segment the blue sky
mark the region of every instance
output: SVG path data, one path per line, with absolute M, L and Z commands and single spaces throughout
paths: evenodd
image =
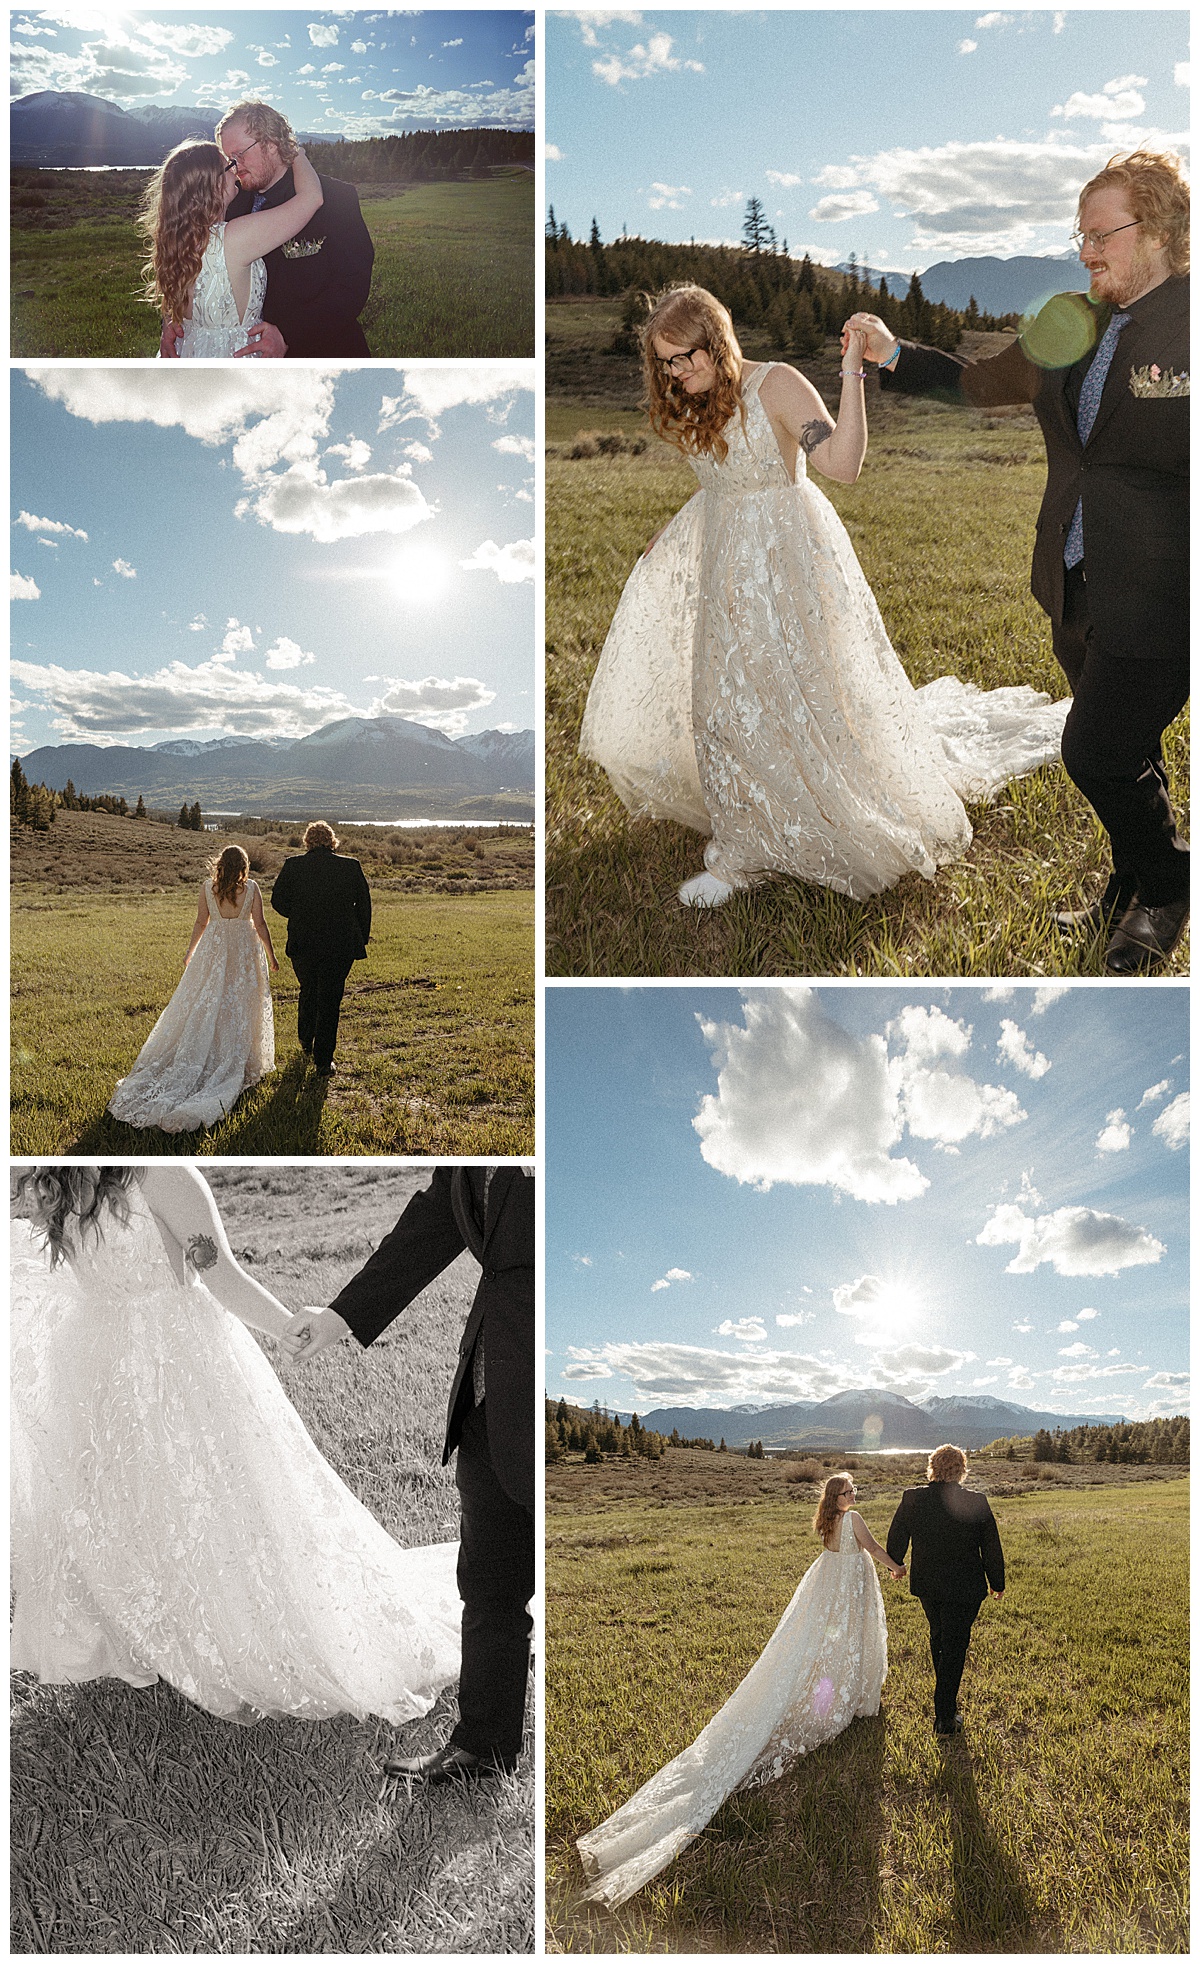
M 250 96 L 278 107 L 300 131 L 362 137 L 429 128 L 534 127 L 532 11 L 399 11 L 337 10 L 300 13 L 262 9 L 128 11 L 96 6 L 14 10 L 9 92 L 18 97 L 43 90 L 78 91 L 104 98 L 129 111 L 161 105 L 214 110 L 214 120 L 237 100 Z
M 29 369 L 12 374 L 11 456 L 13 745 L 23 751 L 57 740 L 152 743 L 171 735 L 299 736 L 346 714 L 397 713 L 457 735 L 487 728 L 530 728 L 534 722 L 533 363 L 486 362 L 336 370 L 283 362 Z
M 547 993 L 547 1382 L 550 1395 L 644 1412 L 662 1404 L 722 1408 L 820 1399 L 852 1386 L 890 1389 L 910 1398 L 978 1392 L 1053 1412 L 1171 1413 L 1188 1409 L 1188 989 L 1181 987 L 872 987 L 548 988 Z
M 594 214 L 606 240 L 627 231 L 665 240 L 738 241 L 747 198 L 756 194 L 792 252 L 832 264 L 856 255 L 876 267 L 918 271 L 942 259 L 1067 252 L 1078 189 L 1118 148 L 1167 147 L 1186 155 L 1190 112 L 1187 11 L 911 11 L 885 7 L 874 10 L 621 11 L 548 14 L 546 32 L 547 197 L 575 235 L 586 234 Z

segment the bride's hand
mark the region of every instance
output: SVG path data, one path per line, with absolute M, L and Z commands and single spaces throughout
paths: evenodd
M 861 333 L 864 338 L 863 353 L 867 359 L 875 363 L 887 362 L 898 346 L 897 338 L 880 317 L 866 312 L 859 312 L 852 315 L 842 329 L 843 357 L 848 334 Z
M 843 372 L 854 373 L 862 369 L 867 343 L 867 337 L 864 331 L 857 329 L 851 323 L 843 328 L 841 364 Z

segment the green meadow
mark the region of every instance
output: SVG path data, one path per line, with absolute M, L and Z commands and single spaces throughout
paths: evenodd
M 495 168 L 487 177 L 456 182 L 360 187 L 363 213 L 377 250 L 370 298 L 361 318 L 375 358 L 432 357 L 531 357 L 534 352 L 534 176 L 516 166 Z M 14 357 L 153 358 L 158 348 L 159 324 L 155 311 L 139 299 L 141 246 L 132 222 L 147 174 L 140 172 L 39 172 L 23 167 L 13 173 L 11 213 L 11 351 Z
M 547 1947 L 574 1952 L 796 1953 L 1183 1952 L 1188 1951 L 1188 1480 L 1137 1474 L 1130 1485 L 1049 1478 L 1032 1493 L 989 1482 L 1009 1568 L 1004 1599 L 985 1603 L 975 1628 L 961 1698 L 967 1730 L 946 1749 L 931 1737 L 932 1678 L 925 1617 L 906 1587 L 882 1578 L 889 1629 L 889 1670 L 879 1717 L 859 1721 L 770 1786 L 731 1798 L 683 1857 L 613 1914 L 585 1904 L 574 1837 L 601 1821 L 699 1732 L 754 1662 L 816 1550 L 810 1524 L 816 1488 L 786 1486 L 778 1468 L 672 1449 L 663 1468 L 550 1468 L 547 1478 Z M 860 1507 L 873 1533 L 883 1540 L 905 1475 L 859 1460 Z
M 369 958 L 352 970 L 343 1007 L 334 1079 L 317 1079 L 296 1041 L 296 981 L 283 953 L 284 924 L 268 914 L 282 968 L 273 979 L 277 1069 L 243 1096 L 226 1119 L 200 1135 L 138 1131 L 109 1117 L 105 1108 L 117 1079 L 127 1072 L 179 979 L 194 912 L 195 889 L 119 894 L 16 892 L 12 917 L 11 1152 L 20 1155 L 136 1155 L 530 1154 L 534 1137 L 533 894 L 524 890 L 459 895 L 376 892 Z

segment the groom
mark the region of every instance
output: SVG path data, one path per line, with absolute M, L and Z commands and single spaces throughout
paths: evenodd
M 305 854 L 286 859 L 273 885 L 271 908 L 289 920 L 286 949 L 299 983 L 297 1027 L 301 1048 L 312 1057 L 318 1077 L 328 1077 L 335 1073 L 334 1057 L 345 985 L 355 960 L 365 960 L 372 916 L 370 889 L 359 861 L 336 853 L 340 842 L 329 824 L 318 820 L 308 825 L 303 836 Z
M 931 1654 L 935 1672 L 934 1729 L 937 1738 L 951 1738 L 964 1724 L 956 1703 L 974 1622 L 989 1591 L 998 1600 L 1005 1590 L 1004 1560 L 998 1529 L 985 1495 L 964 1490 L 968 1461 L 960 1448 L 949 1444 L 937 1448 L 928 1460 L 926 1487 L 905 1490 L 887 1535 L 887 1555 L 902 1565 L 911 1543 L 910 1592 L 920 1600 L 929 1624 Z
M 1043 430 L 1048 470 L 1033 556 L 1032 591 L 1052 622 L 1053 648 L 1075 698 L 1061 739 L 1065 768 L 1110 834 L 1113 874 L 1095 904 L 1054 917 L 1063 937 L 1107 935 L 1106 972 L 1123 976 L 1163 968 L 1182 934 L 1189 908 L 1189 854 L 1178 838 L 1162 754 L 1161 737 L 1188 700 L 1190 193 L 1174 157 L 1142 152 L 1113 159 L 1080 193 L 1076 242 L 1091 279 L 1090 295 L 1059 294 L 1009 348 L 974 362 L 897 339 L 875 316 L 854 316 L 851 324 L 868 327 L 867 358 L 881 363 L 881 387 L 905 390 L 958 388 L 977 407 L 1030 403 Z
M 494 1166 L 436 1166 L 429 1187 L 412 1198 L 395 1227 L 327 1309 L 298 1311 L 282 1340 L 291 1357 L 302 1360 L 351 1333 L 367 1347 L 453 1259 L 468 1248 L 483 1271 L 459 1346 L 459 1362 L 450 1392 L 443 1465 L 457 1447 L 456 1479 L 462 1509 L 458 1583 L 463 1606 L 459 1720 L 446 1744 L 432 1754 L 385 1763 L 386 1776 L 418 1775 L 437 1785 L 512 1770 L 521 1754 L 531 1626 L 527 1605 L 534 1591 L 534 1180 L 512 1163 Z
M 267 286 L 262 323 L 252 327 L 238 356 L 336 358 L 370 357 L 370 351 L 358 318 L 369 297 L 374 251 L 354 185 L 319 173 L 324 202 L 300 234 L 266 255 Z M 230 110 L 216 127 L 215 139 L 236 168 L 239 192 L 226 213 L 230 219 L 282 204 L 296 195 L 291 165 L 298 144 L 287 118 L 268 104 L 245 100 Z M 164 357 L 175 357 L 178 328 L 167 323 L 159 350 Z

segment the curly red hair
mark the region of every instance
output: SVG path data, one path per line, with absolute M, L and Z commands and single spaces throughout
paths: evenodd
M 248 856 L 242 847 L 234 844 L 225 848 L 210 867 L 214 896 L 219 902 L 223 900 L 231 904 L 239 900 L 244 892 L 250 869 Z
M 840 1516 L 837 1503 L 839 1498 L 852 1483 L 850 1475 L 843 1472 L 829 1477 L 825 1484 L 822 1495 L 813 1519 L 813 1530 L 827 1545 Z
M 723 431 L 736 411 L 745 418 L 741 386 L 743 358 L 729 311 L 711 292 L 697 285 L 685 284 L 663 290 L 653 301 L 647 296 L 649 314 L 640 331 L 648 418 L 657 434 L 686 453 L 715 456 L 722 462 L 729 451 Z M 690 395 L 661 363 L 654 348 L 655 337 L 683 346 L 702 347 L 717 370 L 714 385 L 702 395 Z
M 190 298 L 212 228 L 223 216 L 229 195 L 228 161 L 218 144 L 196 140 L 179 144 L 154 174 L 143 197 L 136 225 L 145 238 L 148 256 L 143 268 L 143 297 L 158 308 L 165 318 L 178 323 L 185 319 Z

